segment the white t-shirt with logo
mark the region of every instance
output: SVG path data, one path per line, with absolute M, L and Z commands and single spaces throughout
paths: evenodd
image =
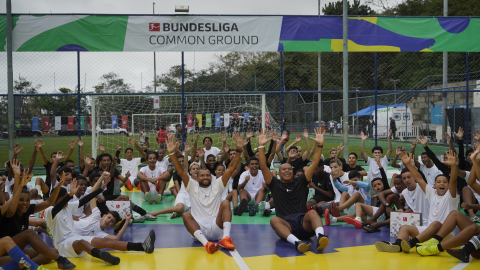
M 402 195 L 404 196 L 406 202 L 412 210 L 413 212 L 417 213 L 421 213 L 422 215 L 423 226 L 428 226 L 429 224 L 429 219 L 430 205 L 427 199 L 426 200 L 426 195 L 423 191 L 418 183 L 416 183 L 416 188 L 412 191 L 408 190 L 408 188 L 406 188 L 402 191 Z
M 458 209 L 458 200 L 457 196 L 453 198 L 449 190 L 442 196 L 437 195 L 437 190 L 427 185 L 425 191 L 426 195 L 426 199 L 427 199 L 430 205 L 430 210 L 428 218 L 428 225 L 435 221 L 440 221 L 438 222 L 443 223 L 449 214 L 453 211 Z
M 133 180 L 137 177 L 138 171 L 138 167 L 141 163 L 141 158 L 134 158 L 130 161 L 126 159 L 120 159 L 120 166 L 122 167 L 122 171 L 121 173 L 122 177 L 125 177 L 126 173 L 129 172 L 130 172 L 129 182 L 133 183 Z
M 74 212 L 74 216 L 81 217 L 85 216 L 84 211 L 89 205 L 89 202 L 87 203 L 81 207 L 80 206 L 76 212 L 75 214 Z M 78 198 L 75 194 L 70 201 L 71 202 L 73 202 L 78 201 L 90 193 L 85 192 L 84 195 L 80 196 L 80 198 Z
M 439 175 L 443 173 L 434 165 L 430 168 L 427 168 L 426 165 L 422 164 L 420 166 L 420 171 L 424 174 L 427 181 L 427 183 L 431 188 L 435 183 L 435 177 Z
M 218 214 L 221 202 L 222 202 L 221 197 L 225 187 L 223 183 L 222 178 L 212 179 L 211 185 L 206 188 L 202 188 L 197 181 L 193 180 L 189 181 L 186 189 L 190 196 L 191 205 L 191 209 L 192 215 L 198 223 L 206 223 L 210 221 L 212 217 L 216 217 Z
M 100 222 L 102 219 L 102 215 L 100 211 L 96 206 L 92 211 L 92 213 L 89 217 L 78 220 L 80 221 L 75 221 L 74 224 L 75 232 L 80 235 L 85 236 L 91 236 L 99 238 L 103 238 L 109 235 L 109 234 L 102 230 L 100 226 Z
M 156 166 L 154 170 L 150 170 L 149 166 L 145 166 L 140 169 L 140 171 L 145 177 L 150 178 L 157 178 L 161 176 L 165 171 L 165 169 L 161 166 Z M 148 182 L 148 184 L 150 188 L 150 190 L 154 190 L 156 189 L 156 185 L 151 182 Z M 158 165 L 158 162 L 157 163 Z
M 330 174 L 330 178 L 331 182 L 335 195 L 335 202 L 340 202 L 341 194 L 343 192 L 341 192 L 335 187 L 332 176 Z M 348 180 L 349 180 L 349 178 L 348 173 L 344 173 L 344 175 L 342 176 L 340 176 L 340 181 L 342 184 L 343 186 L 343 181 Z
M 368 183 L 371 184 L 371 181 L 375 178 L 382 178 L 379 167 L 375 159 L 371 157 L 369 157 L 366 163 L 369 167 L 367 178 Z M 382 166 L 384 169 L 387 168 L 389 160 L 388 159 L 386 155 L 384 157 L 380 159 L 380 162 Z
M 8 193 L 9 194 L 9 198 L 12 198 L 13 196 L 13 190 L 15 181 L 14 179 L 10 179 L 5 182 L 5 189 Z M 29 183 L 27 183 L 25 187 L 26 187 L 29 192 L 33 189 L 32 185 Z
M 244 189 L 252 195 L 254 196 L 262 187 L 263 189 L 264 178 L 262 173 L 259 169 L 256 176 L 252 176 L 250 172 L 250 170 L 243 172 L 240 176 L 238 185 L 244 184 L 246 176 L 250 176 L 250 180 L 248 182 L 245 186 Z
M 79 201 L 77 201 L 68 203 L 66 207 L 56 214 L 53 219 L 52 216 L 53 206 L 48 207 L 45 211 L 44 216 L 46 223 L 47 229 L 53 241 L 55 247 L 58 248 L 58 244 L 62 242 L 69 237 L 78 235 L 74 233 L 74 221 L 72 215 L 76 212 L 79 207 Z
M 213 146 L 209 149 L 211 150 L 206 150 L 206 148 L 203 148 L 203 149 L 205 152 L 204 156 L 205 162 L 207 162 L 207 158 L 210 154 L 215 156 L 216 159 L 217 155 L 222 151 L 218 148 Z

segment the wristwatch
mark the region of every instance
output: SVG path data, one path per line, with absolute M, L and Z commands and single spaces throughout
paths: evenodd
M 390 204 L 387 202 L 385 205 L 384 203 L 385 207 L 390 207 Z

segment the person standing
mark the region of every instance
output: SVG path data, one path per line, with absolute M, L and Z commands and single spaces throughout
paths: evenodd
M 391 117 L 390 118 L 390 128 L 392 131 L 392 139 L 395 139 L 395 132 L 397 131 L 396 124 L 395 120 Z

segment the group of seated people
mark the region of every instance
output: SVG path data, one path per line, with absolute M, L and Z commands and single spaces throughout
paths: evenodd
M 100 154 L 94 158 L 83 153 L 83 141 L 71 140 L 66 155 L 61 151 L 52 153 L 49 160 L 42 149 L 43 141 L 35 139 L 32 157 L 26 170 L 16 158 L 23 148 L 15 144 L 13 159 L 8 161 L 0 183 L 0 235 L 1 249 L 0 266 L 4 269 L 19 269 L 20 265 L 32 269 L 44 269 L 42 265 L 54 259 L 60 269 L 76 268 L 67 258 L 90 255 L 111 264 L 120 264 L 120 258 L 100 249 L 107 248 L 125 251 L 154 252 L 155 233 L 152 229 L 142 243 L 120 241 L 128 226 L 148 220 L 156 220 L 158 215 L 169 214 L 171 219 L 181 216 L 189 235 L 203 244 L 209 254 L 221 248 L 234 251 L 235 245 L 230 237 L 232 215 L 266 216 L 276 215 L 270 219 L 271 226 L 278 236 L 294 245 L 301 254 L 311 250 L 310 238 L 316 235 L 316 251 L 321 252 L 330 244 L 323 227 L 339 222 L 345 222 L 369 233 L 379 232 L 381 227 L 390 225 L 390 214 L 395 211 L 422 213 L 422 226 L 401 225 L 396 242 L 381 241 L 376 243 L 377 250 L 383 252 L 409 252 L 413 247 L 421 256 L 434 255 L 444 251 L 466 263 L 470 257 L 480 258 L 480 228 L 476 214 L 480 207 L 480 147 L 474 147 L 464 153 L 463 138 L 464 133 L 461 127 L 455 135 L 458 142 L 458 152 L 454 146 L 453 139 L 446 133 L 450 146 L 441 162 L 428 146 L 428 139 L 422 136 L 412 144 L 410 154 L 401 145 L 396 148 L 394 160 L 389 160 L 393 150 L 390 131 L 388 139 L 388 150 L 384 156 L 382 147 L 372 147 L 372 157 L 365 153 L 366 137 L 362 132 L 360 154 L 364 159 L 369 171 L 358 165 L 358 155 L 353 152 L 348 155 L 348 161 L 340 157 L 344 146 L 331 149 L 328 158 L 323 158 L 324 132 L 317 130 L 312 138 L 306 129 L 287 147 L 288 133 L 279 134 L 274 131 L 260 130 L 257 135 L 250 131 L 244 137 L 236 133 L 234 146 L 227 145 L 227 134 L 222 134 L 222 149 L 213 146 L 213 138 L 203 137 L 203 147 L 198 147 L 199 134 L 191 141 L 181 142 L 172 135 L 167 136 L 164 150 L 150 151 L 138 145 L 133 138 L 129 138 L 130 147 L 124 149 L 119 146 L 115 155 L 107 154 L 103 145 L 99 146 Z M 137 189 L 146 202 L 157 205 L 164 196 L 175 195 L 174 206 L 149 212 L 130 201 L 130 210 L 138 214 L 135 218 L 127 212 L 122 219 L 119 213 L 108 208 L 107 201 L 118 200 L 129 201 L 129 196 L 121 194 L 121 186 L 131 191 Z M 36 177 L 34 188 L 30 183 L 37 152 L 41 157 L 47 173 L 46 178 Z M 48 233 L 53 241 L 55 248 L 48 247 L 35 231 Z M 81 158 L 78 172 L 71 155 L 78 144 Z M 388 181 L 386 168 L 389 164 L 400 171 Z M 419 142 L 424 148 L 420 162 L 415 159 L 415 148 Z M 250 142 L 258 138 L 258 147 L 254 153 Z M 117 235 L 110 235 L 104 230 L 113 227 Z M 306 149 L 296 146 L 301 140 L 305 140 Z M 475 139 L 480 141 L 480 132 L 476 131 Z M 42 218 L 34 217 L 33 213 L 42 213 Z M 141 157 L 134 158 L 134 148 Z M 462 231 L 454 236 L 456 226 Z M 281 164 L 277 172 L 275 160 Z

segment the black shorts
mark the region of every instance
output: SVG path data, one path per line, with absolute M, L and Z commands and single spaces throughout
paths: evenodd
M 305 240 L 309 239 L 316 234 L 315 233 L 314 231 L 310 232 L 307 232 L 303 227 L 303 222 L 305 214 L 306 213 L 300 213 L 296 214 L 292 214 L 281 218 L 284 220 L 289 224 L 292 230 L 292 234 L 301 240 Z
M 317 203 L 324 201 L 324 202 L 328 202 L 332 200 L 331 198 L 327 198 L 324 196 L 319 195 L 315 195 L 312 199 L 314 199 L 316 202 Z
M 110 194 L 108 195 L 103 195 L 105 199 L 105 200 L 109 201 L 111 200 L 115 200 L 121 195 L 116 195 Z

